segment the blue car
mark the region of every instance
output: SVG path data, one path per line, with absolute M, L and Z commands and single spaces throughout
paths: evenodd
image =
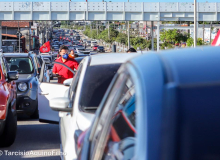
M 159 53 L 151 53 L 142 55 L 131 60 L 122 65 L 115 76 L 96 113 L 96 116 L 90 128 L 82 134 L 80 130 L 75 132 L 75 139 L 77 146 L 78 160 L 126 160 L 130 159 L 141 160 L 215 160 L 220 159 L 220 115 L 220 47 L 203 47 L 199 48 L 166 51 Z

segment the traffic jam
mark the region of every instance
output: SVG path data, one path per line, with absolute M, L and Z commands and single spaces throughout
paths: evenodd
M 59 125 L 60 147 L 59 159 L 66 160 L 157 160 L 220 160 L 220 131 L 219 127 L 220 123 L 220 74 L 219 70 L 220 48 L 213 46 L 170 50 L 158 52 L 133 52 L 129 50 L 125 53 L 110 53 L 97 40 L 87 38 L 80 30 L 66 29 L 53 29 L 53 38 L 42 45 L 37 54 L 32 51 L 28 53 L 6 53 L 0 52 L 0 148 L 12 148 L 17 136 L 18 117 L 24 113 L 30 119 L 36 119 L 41 123 Z

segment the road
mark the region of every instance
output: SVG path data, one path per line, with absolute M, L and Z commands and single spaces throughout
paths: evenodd
M 53 124 L 41 123 L 37 120 L 32 120 L 27 117 L 28 116 L 23 115 L 18 118 L 17 135 L 16 139 L 13 145 L 7 148 L 0 148 L 0 155 L 0 160 L 12 160 L 10 159 L 17 160 L 23 159 L 40 160 L 59 160 L 60 137 L 59 136 L 59 125 Z M 3 154 L 2 156 L 1 154 L 2 152 Z

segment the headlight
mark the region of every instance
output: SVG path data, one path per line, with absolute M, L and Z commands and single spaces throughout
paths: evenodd
M 27 90 L 27 84 L 23 82 L 20 82 L 18 85 L 18 89 L 23 92 L 23 91 Z

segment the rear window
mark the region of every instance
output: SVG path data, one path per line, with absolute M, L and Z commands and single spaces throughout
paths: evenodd
M 80 101 L 79 101 L 81 108 L 84 112 L 89 112 L 94 113 L 99 105 L 109 85 L 117 71 L 121 64 L 106 64 L 108 65 L 103 65 L 89 66 L 87 69 L 84 79 L 80 97 Z
M 33 65 L 31 59 L 27 57 L 6 57 L 6 59 L 10 69 L 10 71 L 17 71 L 21 74 L 29 74 L 33 73 L 34 69 L 33 70 Z

